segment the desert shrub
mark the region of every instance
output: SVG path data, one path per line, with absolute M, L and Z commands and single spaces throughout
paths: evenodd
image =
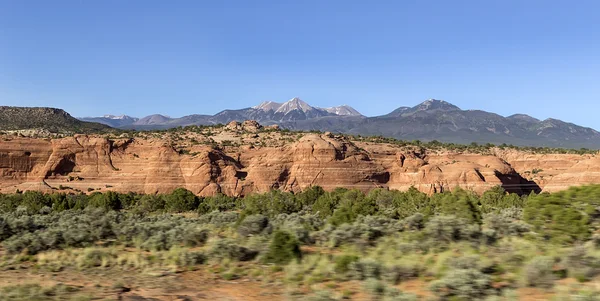
M 382 273 L 381 278 L 387 282 L 394 285 L 399 283 L 403 281 L 418 277 L 419 275 L 419 267 L 415 264 L 396 264 L 384 267 Z
M 451 269 L 467 269 L 480 270 L 480 257 L 477 255 L 463 255 L 465 256 L 456 257 L 452 257 L 450 258 L 446 261 L 446 265 Z
M 333 213 L 329 220 L 330 223 L 334 225 L 339 225 L 352 222 L 359 216 L 374 215 L 378 210 L 376 202 L 374 199 L 366 198 L 362 192 L 358 190 L 349 190 L 342 195 L 337 209 Z
M 467 220 L 453 216 L 435 216 L 428 221 L 424 230 L 425 234 L 434 241 L 448 243 L 453 241 L 468 240 L 473 240 L 478 239 L 480 232 L 478 225 L 469 224 Z
M 225 258 L 234 260 L 239 261 L 248 261 L 254 259 L 258 254 L 258 252 L 239 245 L 234 241 L 230 239 L 217 239 L 213 244 L 208 256 L 211 258 L 223 259 Z
M 433 214 L 433 208 L 431 204 L 431 200 L 428 195 L 420 191 L 414 187 L 410 187 L 408 191 L 404 192 L 395 192 L 393 201 L 393 205 L 396 210 L 396 215 L 398 219 L 403 219 L 416 214 L 419 213 L 423 214 L 425 216 L 429 216 Z
M 204 224 L 210 224 L 214 225 L 218 227 L 223 227 L 231 225 L 237 222 L 240 218 L 240 214 L 236 212 L 224 212 L 214 211 L 203 215 L 198 218 L 198 222 Z
M 369 294 L 377 296 L 382 296 L 384 295 L 386 291 L 386 287 L 385 283 L 377 279 L 373 278 L 368 278 L 364 281 L 363 286 L 364 288 Z
M 348 273 L 348 278 L 358 280 L 363 280 L 371 278 L 379 279 L 382 273 L 383 269 L 382 265 L 374 259 L 366 258 L 368 259 L 361 259 L 357 261 L 353 262 L 349 264 Z
M 106 267 L 111 265 L 111 261 L 117 257 L 106 250 L 95 248 L 85 249 L 82 254 L 81 254 L 75 259 L 76 263 L 79 268 Z
M 319 197 L 315 202 L 312 207 L 312 212 L 316 213 L 323 219 L 331 216 L 337 207 L 340 202 L 341 196 L 342 194 L 339 189 L 334 190 L 336 191 L 331 192 L 327 192 Z
M 296 201 L 293 194 L 277 190 L 273 190 L 264 194 L 252 194 L 243 198 L 240 202 L 240 205 L 243 209 L 243 215 L 249 215 L 260 214 L 271 217 L 281 213 L 286 213 L 288 214 L 298 212 L 302 209 L 302 205 Z
M 317 200 L 323 195 L 326 193 L 321 186 L 312 186 L 308 188 L 297 194 L 296 194 L 295 198 L 297 202 L 301 204 L 304 208 L 308 208 L 312 207 Z
M 556 277 L 553 271 L 553 267 L 555 263 L 554 259 L 550 257 L 544 256 L 533 258 L 524 268 L 523 273 L 525 284 L 528 286 L 546 288 L 551 288 L 554 284 Z
M 451 215 L 463 219 L 469 223 L 481 223 L 481 214 L 478 207 L 478 196 L 471 192 L 461 189 L 457 189 L 455 191 L 436 194 L 431 197 L 431 202 L 436 213 L 442 215 Z
M 417 301 L 417 296 L 412 294 L 408 294 L 401 291 L 395 288 L 387 286 L 384 282 L 373 278 L 369 278 L 363 282 L 363 286 L 364 290 L 372 296 L 374 300 L 397 301 Z
M 410 293 L 406 293 L 394 288 L 387 287 L 385 293 L 385 294 L 382 300 L 385 301 L 416 301 L 420 299 L 415 295 Z
M 324 220 L 319 217 L 316 213 L 311 213 L 304 211 L 303 212 L 288 214 L 279 214 L 273 218 L 272 223 L 275 228 L 284 230 L 294 234 L 299 241 L 304 244 L 311 244 L 315 242 L 311 234 L 312 231 L 316 231 L 325 225 Z
M 291 234 L 284 231 L 278 230 L 274 232 L 268 251 L 263 258 L 264 262 L 277 264 L 281 265 L 285 265 L 293 260 L 300 260 L 302 256 L 298 240 Z
M 423 214 L 419 213 L 416 213 L 412 215 L 407 217 L 403 220 L 403 228 L 407 229 L 408 230 L 422 230 L 425 226 L 425 218 Z
M 189 190 L 182 188 L 176 188 L 172 193 L 164 195 L 165 203 L 165 209 L 170 212 L 181 212 L 192 211 L 197 209 L 200 203 L 199 198 Z
M 600 185 L 592 186 L 572 187 L 567 190 L 551 194 L 546 193 L 530 196 L 526 203 L 523 216 L 525 221 L 533 226 L 536 232 L 542 233 L 543 238 L 552 242 L 565 244 L 584 240 L 589 238 L 591 234 L 591 229 L 597 228 L 600 221 Z
M 334 271 L 339 274 L 345 274 L 349 272 L 351 264 L 358 261 L 360 257 L 353 255 L 342 255 L 340 256 L 336 256 L 334 260 Z
M 204 253 L 199 251 L 184 251 L 180 252 L 176 253 L 175 261 L 178 266 L 182 266 L 183 267 L 199 265 L 205 263 L 207 259 Z
M 145 213 L 161 211 L 165 209 L 165 204 L 166 204 L 165 200 L 162 196 L 158 195 L 143 195 L 138 201 L 137 206 L 133 209 L 136 211 Z
M 88 206 L 105 209 L 106 210 L 118 210 L 122 208 L 122 205 L 118 194 L 114 192 L 110 191 L 105 193 L 96 192 L 91 194 L 88 198 Z
M 508 194 L 506 192 L 501 186 L 497 186 L 483 193 L 479 200 L 480 207 L 480 211 L 484 214 L 500 211 L 504 209 L 517 208 L 523 208 L 524 204 L 524 199 L 514 193 Z
M 531 226 L 521 221 L 514 216 L 518 216 L 522 215 L 518 211 L 511 209 L 505 209 L 493 213 L 489 213 L 484 215 L 483 224 L 484 228 L 494 231 L 494 236 L 499 239 L 503 237 L 512 236 L 521 236 L 526 233 L 530 231 Z
M 47 198 L 43 193 L 36 191 L 27 191 L 22 194 L 20 206 L 24 206 L 29 214 L 40 213 L 40 210 L 45 207 L 51 207 L 52 205 L 50 198 Z
M 60 300 L 75 299 L 73 294 L 80 290 L 76 287 L 60 284 L 53 286 L 43 287 L 38 284 L 23 284 L 21 285 L 11 285 L 0 288 L 0 301 L 41 301 Z M 88 299 L 79 298 L 79 300 L 86 300 Z
M 350 224 L 346 223 L 337 227 L 330 225 L 325 226 L 322 230 L 313 233 L 313 237 L 318 244 L 325 245 L 332 247 L 338 247 L 345 244 L 359 244 L 365 246 L 373 244 L 379 238 L 386 234 L 391 234 L 399 231 L 403 226 L 396 220 L 380 216 L 359 216 L 356 221 Z
M 237 230 L 240 235 L 245 237 L 252 235 L 257 235 L 263 233 L 263 231 L 268 231 L 269 225 L 269 219 L 265 216 L 258 214 L 254 215 L 246 216 L 239 224 Z
M 337 299 L 333 297 L 333 295 L 331 291 L 325 290 L 320 290 L 315 292 L 306 299 L 306 300 L 311 301 L 336 301 Z
M 2 245 L 6 249 L 9 254 L 19 253 L 24 251 L 28 254 L 36 254 L 47 249 L 47 248 L 42 239 L 39 235 L 32 233 L 25 233 L 27 234 L 17 236 L 13 236 L 8 239 L 4 240 Z
M 396 193 L 398 192 L 385 189 L 381 188 L 377 188 L 370 191 L 366 196 L 366 198 L 373 201 L 377 207 L 378 213 L 387 217 L 392 218 L 398 218 L 397 210 L 395 206 L 394 199 Z
M 461 300 L 479 300 L 484 299 L 486 296 L 493 295 L 497 292 L 492 288 L 490 277 L 474 269 L 458 269 L 454 270 L 450 270 L 445 276 L 438 280 L 432 282 L 428 288 L 443 300 L 450 300 L 454 299 Z
M 563 261 L 566 268 L 569 276 L 574 278 L 581 282 L 588 281 L 600 274 L 600 260 L 587 254 L 587 251 L 584 246 L 579 245 L 574 247 L 565 257 Z
M 204 198 L 202 204 L 198 207 L 198 211 L 201 215 L 209 212 L 218 211 L 225 211 L 232 210 L 236 208 L 236 199 L 220 193 L 216 195 Z
M 194 247 L 204 245 L 208 239 L 209 235 L 209 230 L 204 228 L 196 227 L 186 227 L 182 234 L 181 241 L 185 246 L 190 247 Z

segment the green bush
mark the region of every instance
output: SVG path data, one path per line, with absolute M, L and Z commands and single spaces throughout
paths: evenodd
M 198 213 L 203 214 L 215 211 L 226 211 L 235 209 L 237 204 L 235 199 L 226 195 L 219 193 L 218 195 L 206 197 L 198 208 Z
M 444 300 L 481 300 L 488 296 L 493 295 L 497 292 L 492 288 L 490 277 L 474 269 L 458 269 L 456 270 L 450 270 L 445 276 L 438 280 L 432 282 L 429 287 L 431 291 Z
M 90 195 L 88 205 L 92 207 L 101 208 L 107 210 L 118 210 L 122 208 L 122 205 L 118 194 L 114 192 L 110 191 L 109 192 L 103 193 L 95 192 Z
M 162 196 L 156 195 L 143 195 L 139 200 L 136 207 L 133 209 L 139 212 L 146 213 L 162 211 L 165 209 L 166 204 L 165 200 Z
M 600 222 L 600 185 L 594 185 L 592 186 L 572 187 L 567 190 L 551 194 L 546 193 L 530 196 L 526 203 L 523 216 L 525 221 L 533 226 L 535 231 L 541 233 L 544 239 L 557 243 L 566 244 L 587 239 L 591 236 L 590 225 L 597 227 Z
M 424 229 L 425 234 L 431 239 L 439 243 L 449 243 L 454 241 L 467 240 L 477 240 L 481 234 L 478 225 L 469 224 L 467 220 L 453 216 L 435 216 L 428 221 Z
M 239 224 L 237 230 L 240 235 L 245 237 L 252 235 L 257 235 L 263 233 L 269 226 L 269 219 L 265 216 L 259 214 L 255 215 L 246 216 Z
M 226 258 L 238 261 L 248 261 L 254 259 L 258 254 L 258 252 L 239 245 L 234 241 L 230 239 L 218 239 L 213 245 L 211 249 L 209 254 L 211 259 L 212 258 L 222 259 Z
M 368 258 L 366 259 L 361 259 L 357 261 L 350 263 L 348 275 L 350 279 L 363 280 L 371 278 L 380 279 L 381 275 L 383 271 L 383 266 L 377 261 L 373 259 Z
M 289 233 L 284 231 L 279 230 L 274 232 L 269 248 L 263 259 L 265 263 L 272 263 L 280 265 L 284 265 L 287 264 L 293 260 L 300 260 L 302 257 L 302 253 L 300 249 L 300 245 L 295 237 Z
M 336 256 L 334 260 L 335 268 L 334 266 L 334 271 L 339 274 L 346 274 L 350 269 L 350 264 L 351 264 L 359 260 L 359 257 L 354 255 L 343 255 L 339 256 Z
M 193 211 L 197 209 L 200 203 L 199 198 L 190 191 L 186 189 L 182 188 L 177 188 L 170 194 L 164 195 L 165 203 L 165 209 L 170 212 L 180 212 Z

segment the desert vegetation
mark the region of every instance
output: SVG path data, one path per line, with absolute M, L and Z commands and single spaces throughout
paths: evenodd
M 238 198 L 225 196 L 199 197 L 182 188 L 169 194 L 147 195 L 94 192 L 90 194 L 44 194 L 33 191 L 0 196 L 1 273 L 8 273 L 18 267 L 49 273 L 67 273 L 71 271 L 123 271 L 159 275 L 199 270 L 226 281 L 244 279 L 280 285 L 289 299 L 331 300 L 350 299 L 395 300 L 517 300 L 533 290 L 559 300 L 596 300 L 599 293 L 595 285 L 600 274 L 600 236 L 596 234 L 600 225 L 600 185 L 573 188 L 559 193 L 520 196 L 506 193 L 500 186 L 479 195 L 461 189 L 427 196 L 413 188 L 405 192 L 377 189 L 368 193 L 340 188 L 329 193 L 316 186 L 296 194 L 275 191 Z M 30 294 L 40 300 L 60 294 L 74 295 L 77 291 L 66 286 L 41 287 L 16 285 L 2 288 L 5 296 L 17 296 L 7 300 L 18 300 L 19 293 Z

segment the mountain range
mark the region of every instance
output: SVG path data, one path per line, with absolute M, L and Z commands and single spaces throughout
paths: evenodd
M 479 110 L 464 110 L 444 100 L 429 99 L 413 107 L 402 106 L 382 116 L 366 117 L 348 105 L 326 108 L 313 107 L 297 97 L 283 103 L 266 101 L 252 107 L 234 110 L 224 110 L 214 115 L 202 115 L 196 114 L 175 118 L 157 114 L 139 118 L 124 115 L 120 116 L 108 115 L 101 117 L 87 117 L 80 120 L 102 123 L 116 128 L 141 130 L 156 129 L 164 129 L 181 126 L 198 125 L 225 124 L 232 121 L 256 120 L 262 124 L 277 124 L 283 128 L 295 130 L 317 130 L 362 135 L 378 135 L 406 140 L 440 141 L 465 144 L 474 142 L 485 143 L 578 148 L 600 148 L 600 133 L 593 129 L 555 119 L 540 120 L 524 114 L 517 114 L 506 117 L 497 114 Z
M 313 107 L 297 97 L 283 103 L 267 101 L 253 107 L 234 110 L 225 110 L 213 115 L 194 114 L 176 118 L 158 114 L 138 118 L 125 115 L 105 115 L 101 117 L 87 117 L 75 119 L 62 110 L 51 108 L 0 107 L 0 130 L 42 128 L 57 132 L 83 132 L 106 131 L 110 127 L 122 129 L 137 130 L 166 129 L 180 126 L 225 124 L 233 121 L 256 120 L 264 125 L 277 124 L 283 128 L 294 130 L 314 130 L 336 132 L 348 134 L 391 137 L 404 140 L 421 140 L 426 141 L 437 140 L 443 142 L 466 144 L 474 142 L 480 143 L 509 144 L 527 146 L 538 146 L 600 149 L 600 133 L 593 129 L 551 118 L 542 120 L 523 114 L 517 114 L 506 117 L 497 114 L 479 110 L 464 110 L 444 100 L 429 99 L 413 107 L 400 107 L 385 115 L 370 117 L 364 116 L 348 105 L 328 108 Z

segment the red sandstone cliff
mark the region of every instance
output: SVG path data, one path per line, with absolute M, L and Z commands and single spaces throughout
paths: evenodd
M 500 184 L 508 190 L 523 192 L 534 189 L 553 191 L 580 184 L 600 183 L 600 158 L 593 155 L 530 154 L 513 150 L 495 150 L 489 155 L 442 152 L 415 151 L 386 144 L 354 143 L 343 138 L 330 135 L 306 134 L 297 141 L 275 146 L 251 146 L 257 143 L 222 149 L 200 144 L 189 146 L 186 153 L 178 152 L 168 140 L 156 138 L 134 138 L 112 139 L 82 135 L 59 139 L 42 139 L 10 137 L 0 141 L 0 192 L 32 189 L 49 191 L 53 188 L 74 189 L 85 191 L 92 190 L 149 193 L 168 192 L 178 187 L 184 187 L 200 195 L 212 195 L 219 192 L 231 195 L 240 195 L 256 192 L 265 192 L 274 188 L 290 191 L 298 191 L 315 184 L 329 190 L 338 187 L 357 188 L 365 191 L 377 187 L 405 190 L 412 186 L 429 193 L 438 192 L 459 187 L 481 192 Z M 236 129 L 226 129 L 223 138 L 245 140 L 261 137 L 257 134 L 235 133 Z

